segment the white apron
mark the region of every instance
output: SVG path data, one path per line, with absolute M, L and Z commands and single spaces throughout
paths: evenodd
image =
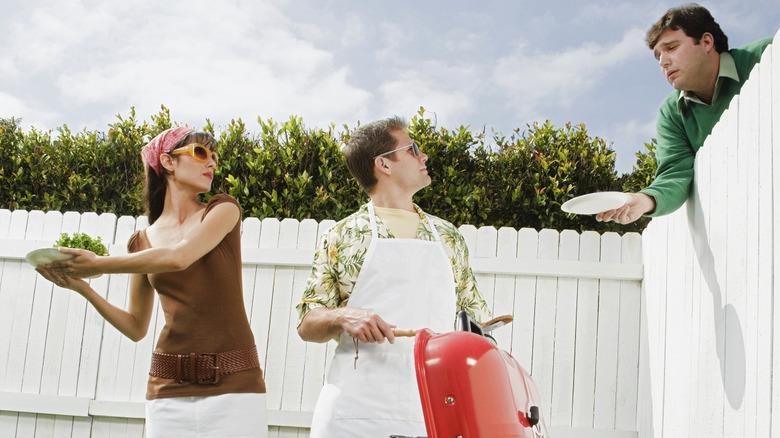
M 426 432 L 414 366 L 414 338 L 395 338 L 395 344 L 359 343 L 359 358 L 355 362 L 355 345 L 352 337 L 343 332 L 313 414 L 310 438 L 379 437 L 385 438 L 391 435 L 424 436 Z M 390 239 L 378 238 L 373 204 L 369 202 L 368 207 L 372 232 L 372 239 L 347 306 L 373 311 L 388 323 L 402 329 L 429 328 L 436 332 L 452 331 L 456 307 L 455 283 L 451 264 L 432 221 L 427 218 L 434 237 L 433 241 L 413 239 Z

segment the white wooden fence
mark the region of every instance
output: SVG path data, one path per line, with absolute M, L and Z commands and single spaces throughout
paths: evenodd
M 461 230 L 466 236 L 480 287 L 496 314 L 513 314 L 516 322 L 498 331 L 498 343 L 508 349 L 531 371 L 544 397 L 543 409 L 556 437 L 636 438 L 637 420 L 642 262 L 641 235 L 559 231 L 463 226 Z M 8 211 L 0 210 L 0 415 L 0 437 L 40 437 L 141 437 L 143 433 L 143 399 L 151 352 L 163 323 L 163 312 L 155 311 L 151 334 L 137 344 L 130 341 L 108 324 L 77 294 L 54 287 L 21 259 L 30 249 L 51 245 L 60 232 L 84 231 L 115 244 L 109 248 L 113 254 L 122 253 L 129 234 L 146 225 L 145 218 L 117 217 L 111 214 Z M 271 437 L 308 437 L 307 430 L 333 344 L 305 344 L 297 337 L 295 308 L 308 276 L 317 236 L 332 225 L 333 221 L 252 219 L 245 220 L 242 233 L 245 302 L 266 374 Z M 118 306 L 126 305 L 128 283 L 126 275 L 106 275 L 91 281 L 94 288 Z
M 780 141 L 780 31 L 738 96 L 732 102 L 696 157 L 694 188 L 686 206 L 671 216 L 654 220 L 643 234 L 645 277 L 643 285 L 646 322 L 643 326 L 642 361 L 640 392 L 640 437 L 708 437 L 747 438 L 780 436 L 780 302 L 774 295 L 776 280 L 780 276 L 780 216 L 780 152 L 773 151 Z

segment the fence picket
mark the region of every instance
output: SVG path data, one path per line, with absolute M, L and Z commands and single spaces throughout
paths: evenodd
M 2 390 L 11 391 L 20 391 L 23 386 L 23 380 L 25 372 L 26 353 L 34 300 L 34 294 L 35 286 L 38 275 L 31 266 L 23 262 L 19 262 L 19 266 L 10 269 L 3 284 L 10 285 L 16 276 L 14 288 L 2 292 L 5 299 L 3 305 L 8 305 L 7 311 L 11 317 L 5 322 L 10 325 L 10 331 L 0 335 L 0 337 L 8 336 L 8 351 L 3 360 L 7 360 L 6 365 L 6 373 L 3 379 Z M 45 217 L 44 213 L 40 211 L 31 211 L 27 216 L 25 227 L 25 239 L 34 240 L 42 240 L 43 236 Z M 13 413 L 9 413 L 8 418 L 0 418 L 0 431 L 5 428 L 2 424 L 16 420 L 16 434 L 29 433 L 30 429 L 34 427 L 34 416 L 27 414 L 19 414 L 17 418 Z M 16 227 L 16 232 L 21 231 L 21 217 Z M 15 432 L 11 428 L 10 433 Z
M 772 394 L 772 386 L 762 383 L 771 381 L 772 371 L 772 336 L 766 335 L 772 332 L 772 295 L 768 292 L 773 291 L 772 264 L 774 254 L 772 237 L 774 232 L 772 201 L 773 170 L 772 123 L 772 102 L 773 86 L 771 75 L 773 70 L 772 49 L 767 49 L 759 66 L 759 117 L 758 190 L 758 234 L 760 238 L 757 245 L 758 257 L 758 275 L 757 294 L 758 322 L 757 331 L 758 347 L 756 381 L 757 388 L 756 415 L 756 437 L 762 438 L 771 436 Z
M 277 267 L 274 274 L 272 291 L 273 295 L 270 316 L 266 362 L 267 366 L 266 370 L 267 404 L 270 409 L 277 410 L 282 409 L 282 401 L 284 393 L 285 361 L 289 344 L 290 312 L 292 301 L 294 273 L 294 269 L 287 267 Z M 297 240 L 299 221 L 292 219 L 284 219 L 280 225 L 278 248 L 295 248 Z M 270 428 L 269 433 L 269 438 L 284 437 L 287 434 L 278 428 Z
M 774 43 L 766 50 L 771 50 L 771 57 L 773 61 L 771 72 L 772 91 L 771 95 L 772 121 L 772 143 L 780 142 L 780 110 L 775 110 L 780 107 L 780 92 L 776 91 L 780 83 L 780 45 L 780 30 L 775 36 Z M 775 435 L 780 432 L 780 409 L 775 409 L 774 406 L 780 406 L 780 385 L 772 385 L 772 399 L 771 434 Z M 773 207 L 780 208 L 780 178 L 774 178 L 776 169 L 780 169 L 780 154 L 772 154 L 772 164 L 773 177 L 772 181 L 773 191 Z M 780 230 L 777 225 L 780 220 L 780 216 L 774 214 L 772 218 L 773 229 L 773 237 L 772 248 L 780 247 L 780 232 L 774 232 Z M 773 279 L 780 279 L 780 251 L 772 251 Z M 780 327 L 780 300 L 774 300 L 773 311 L 773 327 Z M 772 376 L 780 375 L 780 354 L 772 354 Z M 772 336 L 773 352 L 780 352 L 780 336 Z
M 294 268 L 292 286 L 290 293 L 290 301 L 287 308 L 288 318 L 287 350 L 283 365 L 284 376 L 281 409 L 285 411 L 301 411 L 301 406 L 304 381 L 306 345 L 299 337 L 297 331 L 298 319 L 297 312 L 295 307 L 305 286 L 310 270 L 302 268 Z M 297 249 L 313 249 L 316 243 L 317 233 L 317 222 L 308 218 L 298 224 L 297 241 L 293 243 Z M 284 428 L 279 431 L 279 437 L 299 437 L 298 430 L 294 428 Z
M 687 429 L 686 417 L 689 419 L 687 398 L 688 394 L 686 384 L 689 378 L 688 369 L 677 365 L 678 358 L 684 358 L 681 363 L 687 363 L 690 356 L 690 318 L 687 314 L 687 305 L 690 301 L 690 293 L 684 284 L 683 275 L 686 269 L 686 260 L 684 252 L 684 242 L 676 241 L 681 229 L 688 226 L 681 215 L 673 215 L 669 220 L 668 248 L 670 249 L 666 273 L 667 280 L 665 291 L 661 292 L 666 294 L 665 306 L 661 307 L 663 313 L 667 314 L 664 331 L 665 347 L 664 360 L 662 369 L 665 375 L 663 391 L 663 399 L 680 398 L 680 407 L 675 409 L 664 409 L 663 426 L 662 432 L 664 436 L 677 436 Z
M 5 389 L 13 386 L 7 382 L 7 376 L 14 318 L 14 310 L 20 297 L 20 292 L 24 292 L 19 286 L 22 280 L 25 268 L 22 261 L 5 261 L 3 272 L 3 282 L 0 288 L 0 388 Z M 9 237 L 23 239 L 26 232 L 28 217 L 28 212 L 16 210 L 12 213 L 9 231 Z M 16 422 L 14 413 L 14 423 Z
M 576 324 L 575 367 L 574 372 L 572 426 L 582 428 L 593 427 L 594 398 L 595 394 L 597 334 L 599 294 L 599 287 L 598 280 L 592 279 L 579 279 L 577 287 L 577 307 Z M 580 237 L 579 259 L 583 261 L 596 262 L 600 255 L 600 238 L 597 232 L 584 232 Z
M 553 383 L 553 374 L 555 343 L 555 319 L 557 295 L 557 286 L 558 280 L 554 278 L 537 278 L 537 287 L 532 368 L 532 373 L 540 394 L 543 413 L 548 420 L 548 425 L 558 426 L 558 419 L 551 416 Z M 558 231 L 545 229 L 539 232 L 538 258 L 544 260 L 554 260 L 558 259 L 559 235 Z
M 9 209 L 0 209 L 0 238 L 9 238 L 9 229 L 11 221 L 12 213 Z
M 575 342 L 577 307 L 577 279 L 571 278 L 560 278 L 558 284 L 556 302 L 554 359 L 553 368 L 551 418 L 556 419 L 554 424 L 562 426 L 570 426 L 572 422 L 572 405 L 575 363 Z M 577 260 L 579 256 L 579 233 L 571 230 L 565 230 L 560 233 L 558 260 Z
M 257 266 L 253 265 L 242 265 L 242 285 L 245 309 L 247 313 L 247 317 L 251 319 L 254 294 L 255 290 L 255 282 L 257 271 Z M 247 218 L 242 222 L 241 241 L 241 246 L 242 250 L 258 248 L 259 244 L 261 225 L 261 221 L 257 218 Z
M 615 280 L 602 280 L 600 283 L 596 362 L 596 388 L 594 410 L 594 428 L 609 429 L 614 428 L 616 398 L 618 347 L 618 337 L 620 302 L 620 282 Z M 601 239 L 601 262 L 619 262 L 621 257 L 621 237 L 615 233 L 604 233 Z
M 740 181 L 744 183 L 742 190 L 745 209 L 743 210 L 745 259 L 744 279 L 741 286 L 744 291 L 744 311 L 742 315 L 744 334 L 744 371 L 745 375 L 744 392 L 744 436 L 756 437 L 757 417 L 757 375 L 758 335 L 757 330 L 758 322 L 757 295 L 753 291 L 757 291 L 758 283 L 758 196 L 759 191 L 758 182 L 759 166 L 758 157 L 760 153 L 759 125 L 760 105 L 743 105 L 739 114 L 739 149 Z M 759 102 L 760 69 L 756 68 L 751 74 L 752 80 L 745 84 L 740 94 L 745 102 Z
M 656 435 L 655 431 L 660 430 L 657 425 L 662 414 L 659 413 L 656 401 L 658 396 L 657 388 L 658 382 L 663 376 L 658 371 L 656 365 L 658 348 L 656 336 L 656 326 L 659 320 L 657 287 L 660 279 L 658 273 L 660 267 L 658 263 L 645 263 L 641 293 L 640 348 L 637 427 L 639 438 L 650 438 Z M 657 259 L 661 253 L 660 245 L 653 245 L 648 242 L 666 242 L 664 234 L 667 222 L 655 220 L 650 222 L 642 235 L 642 257 L 645 261 Z
M 532 372 L 535 313 L 536 291 L 537 277 L 525 276 L 518 276 L 515 281 L 514 320 L 512 324 L 512 353 L 527 371 Z M 530 228 L 524 228 L 518 231 L 517 248 L 518 263 L 529 260 L 536 260 L 538 252 L 538 232 Z
M 724 334 L 725 340 L 724 359 L 725 363 L 724 376 L 724 386 L 726 394 L 724 401 L 724 437 L 743 436 L 744 428 L 745 350 L 743 327 L 745 300 L 744 290 L 746 254 L 745 241 L 745 193 L 746 169 L 740 169 L 740 160 L 746 145 L 740 144 L 738 126 L 741 109 L 742 94 L 734 98 L 724 116 L 723 122 L 727 128 L 724 133 L 726 144 L 727 170 L 730 182 L 727 187 L 727 221 L 725 274 L 726 278 L 724 300 Z
M 515 276 L 511 275 L 495 275 L 495 286 L 493 310 L 493 315 L 513 314 L 514 306 Z M 518 232 L 515 229 L 507 227 L 502 227 L 498 230 L 497 241 L 497 257 L 511 259 L 516 257 Z M 512 331 L 511 327 L 504 327 L 496 330 L 493 334 L 499 346 L 505 349 L 511 349 L 512 335 Z
M 14 287 L 6 292 L 10 294 L 10 307 L 7 311 L 11 312 L 10 317 L 10 326 L 8 334 L 8 347 L 6 357 L 6 371 L 3 381 L 3 389 L 10 391 L 17 391 L 21 390 L 24 372 L 26 349 L 33 305 L 35 285 L 38 275 L 32 266 L 24 262 L 20 262 L 18 278 Z M 30 212 L 28 216 L 25 234 L 25 240 L 41 240 L 44 227 L 45 214 L 41 211 L 36 210 Z
M 475 257 L 482 258 L 492 258 L 496 257 L 497 241 L 497 231 L 494 227 L 482 226 L 477 231 L 476 246 L 471 254 Z M 494 302 L 496 275 L 488 274 L 480 274 L 475 274 L 479 289 L 486 301 L 489 309 L 493 312 Z
M 638 368 L 639 364 L 640 322 L 636 315 L 641 315 L 641 283 L 634 281 L 622 281 L 620 288 L 620 317 L 618 333 L 619 338 L 617 387 L 616 396 L 616 414 L 615 427 L 620 430 L 631 430 L 637 423 Z M 641 263 L 641 235 L 634 233 L 626 233 L 621 240 L 621 254 L 623 263 Z
M 268 338 L 275 268 L 271 267 L 258 267 L 256 275 L 252 307 L 252 315 L 249 323 L 255 336 L 260 361 L 267 376 L 268 360 L 267 354 L 268 344 Z M 259 248 L 278 248 L 280 223 L 276 218 L 264 218 L 261 224 Z

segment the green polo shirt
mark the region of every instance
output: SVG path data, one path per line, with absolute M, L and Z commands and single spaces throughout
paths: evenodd
M 736 49 L 721 53 L 719 71 L 711 104 L 706 104 L 691 93 L 675 91 L 667 97 L 660 107 L 657 122 L 657 144 L 656 153 L 657 169 L 654 181 L 646 188 L 640 191 L 654 197 L 657 208 L 648 216 L 659 216 L 671 213 L 680 207 L 687 199 L 693 178 L 695 155 L 735 95 L 739 93 L 755 64 L 759 62 L 762 52 L 772 42 L 772 38 L 765 38 Z

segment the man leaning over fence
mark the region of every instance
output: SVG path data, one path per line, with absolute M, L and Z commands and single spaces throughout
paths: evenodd
M 772 42 L 771 38 L 761 39 L 739 48 L 729 50 L 727 37 L 707 9 L 696 4 L 690 4 L 668 10 L 647 32 L 646 42 L 653 52 L 666 79 L 675 90 L 663 101 L 657 116 L 656 152 L 657 170 L 654 182 L 637 193 L 630 193 L 630 200 L 620 208 L 599 213 L 596 218 L 601 221 L 612 221 L 623 224 L 634 222 L 643 215 L 660 216 L 671 213 L 680 207 L 687 199 L 693 178 L 695 155 L 734 96 L 738 94 L 755 64 L 759 62 L 762 52 Z

